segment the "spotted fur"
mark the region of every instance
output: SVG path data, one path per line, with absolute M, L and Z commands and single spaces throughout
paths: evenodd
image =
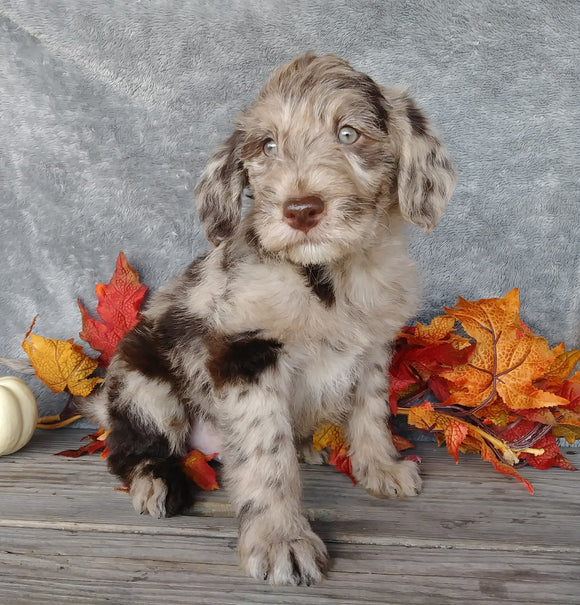
M 240 522 L 239 550 L 243 567 L 251 576 L 279 584 L 319 581 L 326 563 L 326 549 L 301 513 L 298 455 L 320 462 L 307 445 L 314 429 L 322 422 L 341 423 L 349 442 L 354 476 L 365 489 L 379 497 L 416 495 L 422 486 L 415 463 L 399 460 L 388 429 L 387 368 L 396 332 L 415 311 L 418 298 L 415 269 L 406 252 L 402 222 L 408 220 L 427 230 L 434 227 L 453 189 L 456 176 L 447 153 L 429 121 L 404 92 L 382 88 L 337 57 L 305 55 L 276 71 L 251 106 L 239 116 L 232 135 L 214 154 L 200 178 L 195 194 L 200 218 L 213 248 L 167 287 L 153 295 L 140 323 L 121 341 L 103 386 L 84 409 L 112 432 L 109 441 L 111 470 L 129 484 L 136 510 L 158 516 L 173 515 L 189 504 L 191 495 L 177 461 L 187 450 L 192 424 L 201 417 L 213 424 L 223 441 L 224 478 Z M 283 217 L 286 200 L 321 199 L 325 207 L 316 224 L 305 231 L 293 227 Z M 338 141 L 338 131 L 346 125 L 354 128 L 360 137 L 349 146 Z M 253 206 L 242 219 L 240 198 L 248 186 L 253 196 Z M 264 154 L 264 142 L 275 140 L 277 155 Z

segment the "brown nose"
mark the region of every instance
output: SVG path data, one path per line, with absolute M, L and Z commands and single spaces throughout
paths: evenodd
M 304 198 L 288 200 L 284 205 L 283 210 L 283 214 L 286 221 L 292 228 L 307 232 L 318 224 L 322 216 L 324 209 L 324 202 L 318 197 L 313 196 Z

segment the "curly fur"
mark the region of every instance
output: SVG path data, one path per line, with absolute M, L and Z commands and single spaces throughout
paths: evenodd
M 238 117 L 233 134 L 213 155 L 195 188 L 198 213 L 213 248 L 189 267 L 185 273 L 153 296 L 139 324 L 121 341 L 101 390 L 84 408 L 111 431 L 108 441 L 110 469 L 130 485 L 135 510 L 158 516 L 174 515 L 190 503 L 191 492 L 179 465 L 194 420 L 201 417 L 213 424 L 222 438 L 225 481 L 240 521 L 239 550 L 243 567 L 252 576 L 278 584 L 318 582 L 326 562 L 326 549 L 301 513 L 298 450 L 322 421 L 341 424 L 349 441 L 354 477 L 372 494 L 383 497 L 419 494 L 421 482 L 415 463 L 399 460 L 388 429 L 387 376 L 393 338 L 417 307 L 418 291 L 414 266 L 407 254 L 401 225 L 405 219 L 428 231 L 435 226 L 455 185 L 455 174 L 447 152 L 429 122 L 405 92 L 382 88 L 338 57 L 307 54 L 276 70 L 253 104 Z M 312 229 L 294 228 L 284 216 L 286 201 L 314 199 L 324 207 Z M 360 135 L 353 144 L 340 143 L 337 132 L 347 124 Z M 252 190 L 253 206 L 242 220 L 241 199 L 244 188 Z M 263 153 L 268 138 L 277 143 L 275 157 Z

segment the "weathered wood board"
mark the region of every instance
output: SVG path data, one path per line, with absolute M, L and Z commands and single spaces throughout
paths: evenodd
M 421 443 L 418 452 L 423 458 L 424 492 L 420 497 L 401 501 L 376 500 L 329 467 L 303 467 L 304 508 L 328 546 L 333 564 L 324 582 L 316 587 L 272 587 L 246 578 L 237 568 L 236 526 L 225 490 L 201 494 L 192 510 L 180 517 L 159 520 L 134 514 L 128 495 L 113 489 L 117 484 L 98 455 L 74 460 L 53 456 L 55 452 L 75 446 L 84 432 L 65 430 L 58 432 L 38 432 L 30 446 L 12 456 L 0 458 L 0 603 L 195 603 L 289 603 L 575 603 L 580 602 L 580 474 L 556 470 L 523 472 L 536 488 L 534 497 L 514 480 L 498 475 L 491 466 L 472 456 L 462 457 L 459 465 L 432 443 Z

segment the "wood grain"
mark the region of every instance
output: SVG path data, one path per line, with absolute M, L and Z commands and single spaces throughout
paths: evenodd
M 562 471 L 523 471 L 537 490 L 533 497 L 518 483 L 500 475 L 476 457 L 463 457 L 456 466 L 446 452 L 427 442 L 419 445 L 425 481 L 423 495 L 403 501 L 375 500 L 330 467 L 303 467 L 304 509 L 327 544 L 334 562 L 326 580 L 316 588 L 274 587 L 247 579 L 238 569 L 236 550 L 236 524 L 224 490 L 200 494 L 195 506 L 184 516 L 161 520 L 134 514 L 128 495 L 114 490 L 118 482 L 107 472 L 105 462 L 96 456 L 73 460 L 52 455 L 56 452 L 75 446 L 83 432 L 66 430 L 57 433 L 37 432 L 31 445 L 15 455 L 0 459 L 0 603 L 315 603 L 576 603 L 580 594 L 580 475 Z

